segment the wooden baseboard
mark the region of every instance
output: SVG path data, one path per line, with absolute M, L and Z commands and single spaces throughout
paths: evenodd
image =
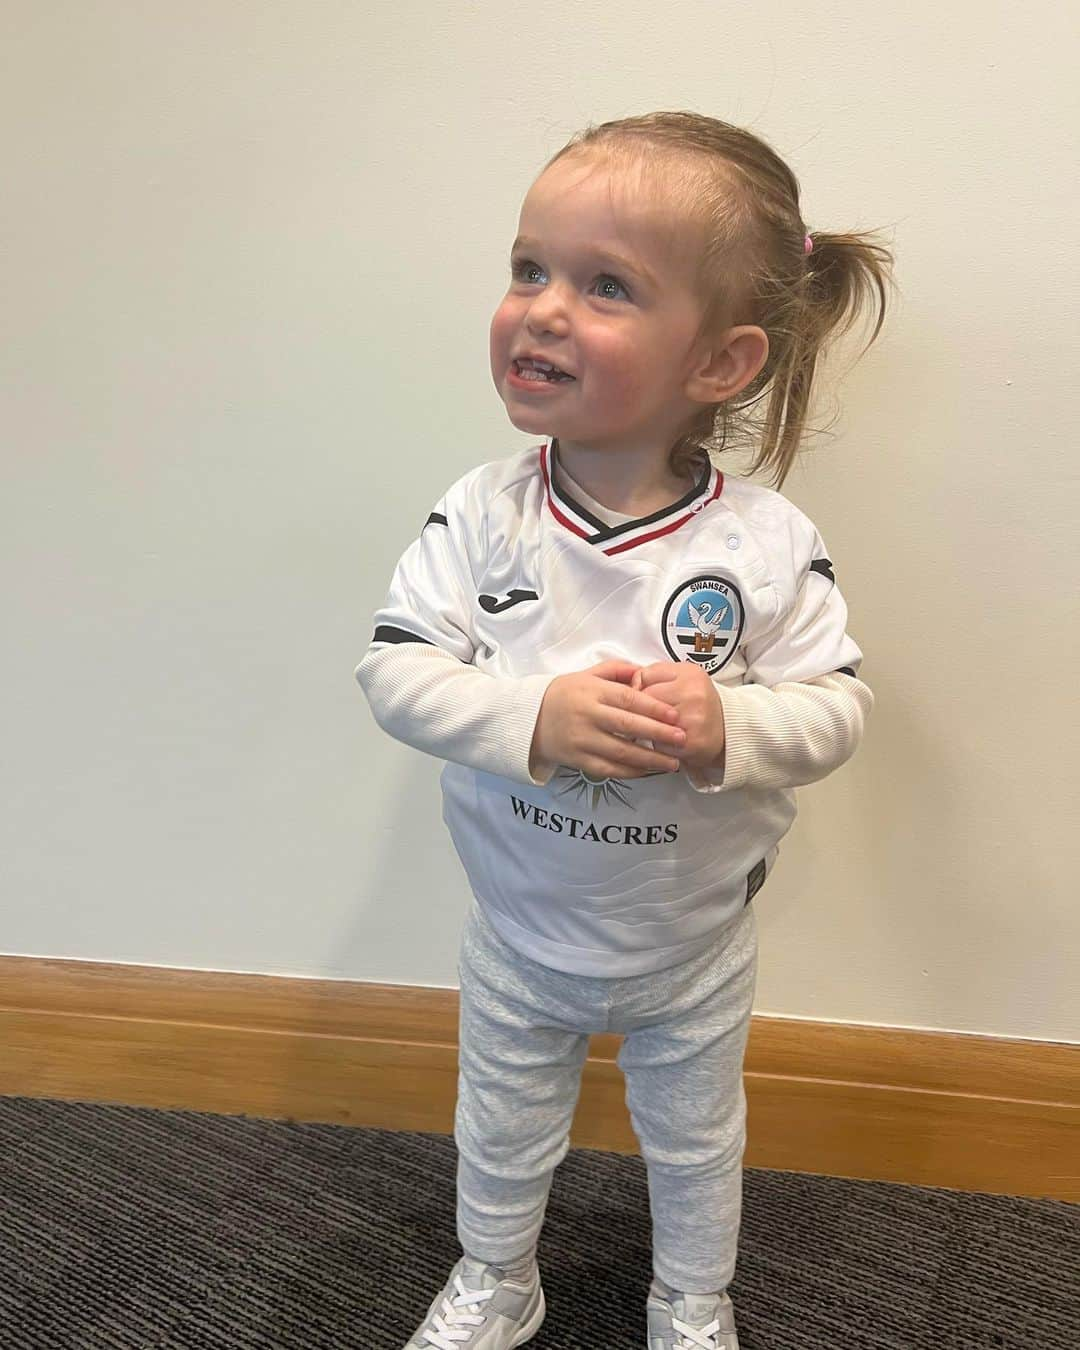
M 457 1070 L 457 991 L 0 956 L 0 1093 L 446 1133 L 452 1132 Z M 745 1066 L 749 1117 L 746 1165 L 1000 1193 L 1080 1201 L 1080 1045 L 760 1017 L 753 1018 Z M 634 1153 L 637 1148 L 624 1101 L 622 1076 L 615 1063 L 620 1037 L 593 1036 L 571 1139 L 574 1145 Z

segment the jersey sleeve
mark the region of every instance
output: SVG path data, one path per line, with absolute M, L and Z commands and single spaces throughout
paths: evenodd
M 392 736 L 424 752 L 525 783 L 539 783 L 529 770 L 529 755 L 538 712 L 552 674 L 516 678 L 491 676 L 472 665 L 477 646 L 471 618 L 477 578 L 482 572 L 486 533 L 484 486 L 481 471 L 474 471 L 452 487 L 430 514 L 419 535 L 398 561 L 385 602 L 375 615 L 372 640 L 355 673 L 378 725 Z
M 436 646 L 461 662 L 472 662 L 475 648 L 470 619 L 472 597 L 476 592 L 473 574 L 482 568 L 482 516 L 472 530 L 468 518 L 468 477 L 449 490 L 430 513 L 416 540 L 407 548 L 397 564 L 383 605 L 375 614 L 372 647 L 377 649 L 415 642 Z
M 739 787 L 792 788 L 820 780 L 847 761 L 856 751 L 875 700 L 868 686 L 858 677 L 864 655 L 847 630 L 848 608 L 836 581 L 833 564 L 820 533 L 808 518 L 794 508 L 774 582 L 776 610 L 772 625 L 744 645 L 747 668 L 742 686 L 715 686 L 723 705 L 726 743 L 721 768 L 691 774 L 691 784 L 699 791 L 721 791 Z

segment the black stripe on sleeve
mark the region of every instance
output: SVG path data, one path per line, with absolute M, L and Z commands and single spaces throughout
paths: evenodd
M 376 627 L 372 641 L 398 644 L 403 643 L 422 643 L 426 645 L 436 645 L 428 640 L 409 631 L 392 626 L 384 625 Z
M 749 904 L 766 879 L 766 859 L 761 859 L 747 876 L 747 888 L 744 906 Z
M 817 572 L 824 576 L 830 581 L 835 583 L 835 577 L 832 564 L 830 560 L 826 558 L 812 560 L 809 571 L 813 572 Z
M 448 526 L 448 518 L 443 514 L 432 512 L 425 523 L 425 527 L 433 523 Z

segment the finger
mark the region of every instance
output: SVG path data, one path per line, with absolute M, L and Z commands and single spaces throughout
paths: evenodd
M 642 687 L 641 678 L 642 680 L 642 673 L 640 669 L 635 671 L 631 681 L 631 688 L 636 691 L 640 691 Z
M 639 769 L 626 765 L 612 764 L 598 777 L 618 780 L 623 783 L 641 779 L 651 776 L 656 776 L 657 771 Z
M 601 781 L 605 779 L 614 779 L 623 781 L 640 779 L 660 773 L 677 772 L 677 769 L 660 769 L 653 767 L 641 768 L 624 763 L 599 758 L 583 760 L 580 765 L 581 770 L 591 781 Z
M 587 757 L 581 760 L 578 766 L 591 781 L 598 782 L 608 779 L 628 780 L 646 776 L 650 771 L 636 769 L 626 764 L 618 763 L 603 758 Z
M 651 772 L 677 772 L 681 767 L 681 761 L 674 758 L 621 739 L 613 736 L 609 743 L 602 748 L 602 757 L 619 766 L 619 771 L 615 776 L 627 776 L 627 770 L 638 770 L 638 777 Z
M 686 734 L 683 728 L 638 715 L 619 708 L 606 707 L 597 716 L 596 725 L 606 732 L 632 740 L 654 740 L 679 751 L 685 746 Z
M 599 678 L 625 684 L 629 683 L 640 667 L 630 662 L 613 659 L 594 666 L 587 672 Z
M 599 692 L 599 700 L 601 704 L 668 724 L 678 722 L 678 711 L 668 702 L 659 697 L 631 690 L 619 689 L 609 685 L 606 689 L 602 686 Z
M 640 674 L 640 687 L 644 689 L 657 684 L 671 681 L 677 678 L 682 664 L 674 662 L 660 662 L 641 669 Z

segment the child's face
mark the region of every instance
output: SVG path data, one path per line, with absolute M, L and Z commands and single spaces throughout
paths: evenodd
M 513 424 L 520 430 L 557 437 L 564 446 L 666 451 L 690 416 L 701 407 L 684 393 L 704 309 L 693 288 L 694 249 L 684 237 L 681 249 L 657 193 L 633 188 L 633 177 L 623 191 L 602 162 L 569 155 L 550 166 L 530 188 L 522 208 L 509 288 L 494 316 L 490 336 L 492 375 Z M 526 356 L 549 362 L 573 378 L 553 381 L 523 378 L 516 360 Z

